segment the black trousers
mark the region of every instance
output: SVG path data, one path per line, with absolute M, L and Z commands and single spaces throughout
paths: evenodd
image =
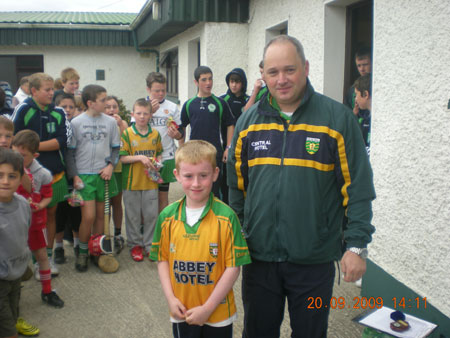
M 232 338 L 233 328 L 232 324 L 222 327 L 214 327 L 207 325 L 200 326 L 196 325 L 188 325 L 185 321 L 180 323 L 173 323 L 173 332 L 174 338 Z
M 258 261 L 252 258 L 252 263 L 243 267 L 242 294 L 244 309 L 244 325 L 243 338 L 279 338 L 281 325 L 284 317 L 285 303 L 287 298 L 292 333 L 291 338 L 321 338 L 327 336 L 329 308 L 334 283 L 335 269 L 333 262 L 316 265 L 302 265 L 285 262 L 278 263 Z M 313 303 L 311 307 L 311 301 L 319 298 L 323 305 L 319 308 Z

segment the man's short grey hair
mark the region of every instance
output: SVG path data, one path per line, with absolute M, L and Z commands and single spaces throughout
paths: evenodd
M 265 58 L 266 52 L 270 45 L 274 43 L 285 42 L 289 42 L 293 44 L 296 49 L 298 55 L 302 61 L 303 64 L 305 64 L 306 60 L 303 47 L 299 40 L 294 37 L 287 35 L 279 35 L 270 40 L 267 44 L 264 49 L 263 56 L 263 61 Z

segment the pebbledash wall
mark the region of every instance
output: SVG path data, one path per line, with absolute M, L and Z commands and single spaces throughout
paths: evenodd
M 96 84 L 104 86 L 107 90 L 108 94 L 115 95 L 123 100 L 128 109 L 131 110 L 134 101 L 138 98 L 147 96 L 145 79 L 147 74 L 156 68 L 154 54 L 146 53 L 139 53 L 132 47 L 76 47 L 60 46 L 56 47 L 50 46 L 14 46 L 13 48 L 6 46 L 0 46 L 0 55 L 12 54 L 17 55 L 30 55 L 34 54 L 43 55 L 44 65 L 44 72 L 55 78 L 59 77 L 61 70 L 67 67 L 73 67 L 80 73 L 80 91 L 85 86 L 89 84 Z M 96 81 L 96 69 L 105 71 L 105 81 Z
M 439 321 L 442 332 L 450 337 L 450 244 L 450 132 L 450 83 L 449 79 L 450 61 L 450 7 L 448 1 L 432 0 L 423 2 L 376 0 L 374 4 L 374 60 L 372 138 L 371 157 L 377 194 L 377 198 L 374 204 L 374 223 L 377 228 L 370 250 L 371 259 L 374 265 L 370 267 L 364 290 L 373 295 L 379 290 L 389 298 L 406 296 L 406 311 L 412 311 Z M 431 315 L 431 309 L 424 310 L 422 299 L 419 312 L 414 297 L 426 297 L 428 302 L 440 311 L 443 316 Z

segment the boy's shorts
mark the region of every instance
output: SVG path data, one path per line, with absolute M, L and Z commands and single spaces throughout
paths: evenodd
M 122 187 L 122 172 L 113 172 L 113 176 L 115 177 L 117 187 L 117 191 L 118 193 L 122 192 L 123 188 Z
M 18 317 L 18 309 L 20 296 L 21 284 L 21 278 L 11 281 L 4 280 L 0 280 L 0 330 L 1 336 L 6 337 L 14 336 L 17 334 L 16 329 L 16 324 Z
M 69 193 L 68 190 L 68 185 L 66 177 L 64 172 L 61 172 L 61 173 L 53 175 L 52 189 L 53 191 L 52 195 L 52 199 L 47 208 L 48 208 L 52 207 L 65 200 L 65 196 Z
M 105 186 L 104 181 L 99 174 L 93 174 L 87 175 L 83 174 L 78 176 L 82 180 L 84 184 L 84 188 L 79 191 L 84 201 L 89 201 L 94 200 L 100 202 L 104 202 L 104 196 Z M 114 174 L 109 182 L 109 196 L 112 197 L 117 195 L 117 186 Z
M 43 248 L 47 247 L 47 237 L 46 228 L 34 228 L 30 227 L 28 233 L 28 245 L 31 251 L 34 251 Z
M 175 168 L 175 159 L 170 159 L 162 162 L 164 166 L 163 166 L 160 171 L 160 174 L 165 184 L 166 183 L 175 182 L 176 180 L 175 175 L 174 177 L 173 171 Z

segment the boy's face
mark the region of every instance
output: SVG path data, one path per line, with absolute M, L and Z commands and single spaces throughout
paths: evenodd
M 19 171 L 14 171 L 12 164 L 3 163 L 5 164 L 0 164 L 0 202 L 10 202 L 15 191 L 16 192 L 21 182 L 21 176 Z
M 114 99 L 109 99 L 111 100 L 106 101 L 105 112 L 106 115 L 112 116 L 119 113 L 119 107 L 117 103 Z
M 356 58 L 355 60 L 357 69 L 360 75 L 363 76 L 371 73 L 371 59 L 368 57 L 364 57 L 362 58 Z
M 74 117 L 75 109 L 75 104 L 73 101 L 73 100 L 67 98 L 61 100 L 59 106 L 63 108 L 66 114 L 67 119 L 70 120 Z
M 370 99 L 369 95 L 367 91 L 364 92 L 365 96 L 363 96 L 361 92 L 357 89 L 355 87 L 355 100 L 359 108 L 363 110 L 370 110 Z
M 106 103 L 106 98 L 107 96 L 106 92 L 102 92 L 98 94 L 95 101 L 89 100 L 87 101 L 89 109 L 94 112 L 98 114 L 102 113 L 105 111 Z
M 242 92 L 242 83 L 241 81 L 237 81 L 234 79 L 230 79 L 229 87 L 232 93 L 237 96 L 241 96 L 240 95 Z
M 40 105 L 44 107 L 52 103 L 53 98 L 54 94 L 53 81 L 43 81 L 41 84 L 40 89 L 32 88 L 31 90 L 33 99 Z
M 147 90 L 149 94 L 151 100 L 155 99 L 159 101 L 157 102 L 161 102 L 165 99 L 166 95 L 166 83 L 162 83 L 154 82 L 153 84 L 152 82 L 151 88 L 147 88 Z
M 201 74 L 198 81 L 194 80 L 195 83 L 198 88 L 198 95 L 202 97 L 207 97 L 211 96 L 212 89 L 213 83 L 213 78 L 211 73 L 207 73 L 205 74 Z
M 4 126 L 0 126 L 0 147 L 3 148 L 10 148 L 11 146 L 12 141 L 13 137 L 13 131 L 9 130 L 7 130 Z
M 189 208 L 200 208 L 206 205 L 207 201 L 208 201 L 213 184 L 217 180 L 219 173 L 219 168 L 213 168 L 210 162 L 205 160 L 197 164 L 193 164 L 185 162 L 181 162 L 179 165 L 179 169 L 174 169 L 174 174 L 177 180 L 182 186 L 183 191 L 186 195 L 186 203 Z
M 13 146 L 12 149 L 22 155 L 24 162 L 24 166 L 25 168 L 29 168 L 32 162 L 38 155 L 37 153 L 35 154 L 34 154 L 24 147 L 22 146 Z
M 135 119 L 136 126 L 141 127 L 147 127 L 152 116 L 150 112 L 150 107 L 145 107 L 137 105 L 135 105 L 132 115 Z
M 64 88 L 64 91 L 67 93 L 73 94 L 73 96 L 78 89 L 79 89 L 79 80 L 72 79 L 67 81 L 63 84 Z

